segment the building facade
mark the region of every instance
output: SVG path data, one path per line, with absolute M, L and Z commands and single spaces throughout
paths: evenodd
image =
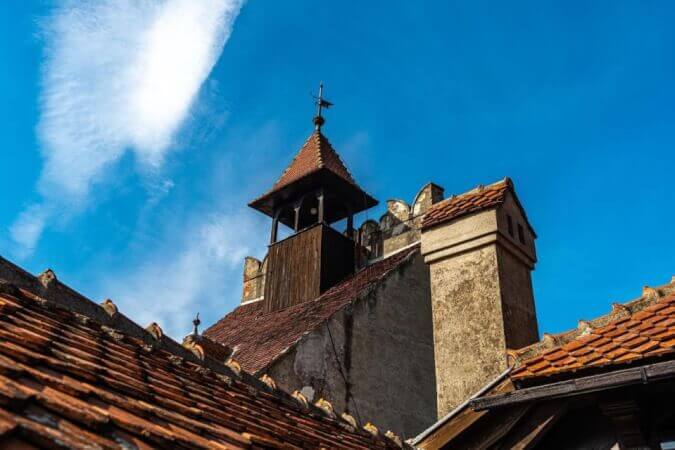
M 353 215 L 378 203 L 358 185 L 322 131 L 323 118 L 317 115 L 315 129 L 271 190 L 249 204 L 271 218 L 270 246 L 264 259 L 245 258 L 242 304 L 203 333 L 232 350 L 232 356 L 248 372 L 271 375 L 284 389 L 300 391 L 310 399 L 326 399 L 339 409 L 358 417 L 371 417 L 383 427 L 397 430 L 408 438 L 414 436 L 455 406 L 507 366 L 506 350 L 536 342 L 538 335 L 530 273 L 536 263 L 535 235 L 509 178 L 445 199 L 443 187 L 430 183 L 422 187 L 411 203 L 397 199 L 387 201 L 387 212 L 377 221 L 369 220 L 355 227 Z M 280 223 L 293 231 L 286 239 L 277 240 Z

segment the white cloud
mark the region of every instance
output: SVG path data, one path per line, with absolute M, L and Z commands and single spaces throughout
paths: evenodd
M 195 223 L 187 225 L 180 240 L 167 242 L 165 246 L 128 271 L 110 273 L 102 283 L 104 295 L 112 297 L 122 312 L 143 326 L 154 321 L 159 323 L 167 334 L 179 339 L 189 331 L 192 318 L 196 312 L 201 312 L 203 323 L 207 326 L 232 306 L 227 300 L 238 299 L 241 294 L 241 273 L 244 256 L 251 254 L 261 254 L 264 250 L 264 239 L 259 238 L 266 233 L 261 222 L 253 219 L 242 211 L 230 214 L 219 214 L 200 219 Z
M 153 214 L 141 220 L 129 242 L 127 248 L 110 259 L 100 254 L 81 275 L 83 292 L 97 299 L 112 298 L 125 315 L 143 326 L 156 320 L 168 335 L 179 339 L 189 331 L 194 313 L 200 312 L 203 328 L 215 322 L 240 302 L 242 290 L 242 274 L 244 257 L 248 255 L 263 258 L 267 250 L 270 219 L 246 207 L 247 200 L 269 187 L 268 183 L 277 173 L 268 162 L 276 156 L 271 152 L 260 153 L 259 148 L 276 148 L 283 139 L 278 126 L 274 121 L 258 125 L 231 128 L 218 148 L 227 150 L 212 153 L 206 165 L 208 169 L 198 181 L 201 194 L 186 197 L 180 193 L 182 186 L 175 186 L 179 193 L 154 209 Z M 236 150 L 236 155 L 248 155 L 245 161 L 237 160 L 228 149 Z M 247 186 L 242 186 L 242 172 L 245 179 Z
M 9 230 L 10 236 L 14 242 L 18 243 L 20 247 L 19 257 L 23 258 L 32 252 L 41 232 L 43 229 L 47 214 L 45 209 L 40 205 L 32 205 L 21 213 Z
M 74 214 L 87 205 L 93 185 L 105 179 L 116 162 L 128 151 L 132 151 L 143 168 L 152 172 L 160 168 L 177 131 L 185 120 L 202 84 L 218 59 L 244 0 L 64 0 L 44 22 L 46 48 L 42 79 L 41 114 L 38 130 L 44 164 L 37 188 L 43 200 L 23 210 L 11 229 L 11 237 L 26 253 L 34 248 L 44 228 L 55 215 Z

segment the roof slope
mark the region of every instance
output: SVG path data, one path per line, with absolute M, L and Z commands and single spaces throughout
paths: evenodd
M 502 204 L 506 197 L 506 192 L 513 188 L 513 184 L 509 178 L 505 179 L 487 186 L 480 186 L 463 194 L 452 196 L 447 199 L 433 205 L 428 209 L 423 218 L 422 224 L 422 228 L 427 228 L 435 226 L 465 215 Z
M 319 130 L 315 130 L 308 138 L 289 166 L 288 166 L 279 179 L 274 185 L 271 192 L 275 191 L 313 172 L 326 168 L 350 183 L 356 185 L 352 176 L 326 137 Z
M 410 259 L 413 254 L 419 251 L 419 247 L 415 246 L 366 267 L 327 291 L 316 299 L 266 314 L 263 311 L 263 301 L 258 301 L 242 305 L 238 307 L 203 333 L 211 339 L 235 349 L 234 356 L 245 370 L 254 373 L 264 370 L 277 358 L 299 341 L 302 336 L 323 323 L 349 303 L 377 286 L 387 275 Z
M 670 293 L 660 298 L 658 292 L 654 292 L 651 302 L 636 303 L 632 313 L 627 305 L 616 306 L 614 318 L 604 325 L 595 327 L 590 323 L 582 322 L 582 329 L 580 335 L 562 345 L 555 346 L 525 360 L 512 372 L 511 377 L 514 381 L 519 380 L 545 377 L 594 368 L 598 369 L 632 363 L 641 359 L 661 357 L 675 354 L 675 293 Z M 517 352 L 522 355 L 529 355 L 531 348 L 527 347 Z M 616 317 L 622 312 L 623 317 Z
M 209 448 L 395 448 L 393 441 L 352 428 L 348 423 L 311 405 L 305 406 L 287 394 L 261 383 L 244 373 L 238 374 L 223 365 L 210 364 L 164 336 L 156 326 L 142 338 L 133 335 L 126 319 L 108 302 L 102 308 L 90 302 L 75 304 L 80 313 L 3 281 L 0 285 L 0 447 L 23 448 Z M 54 286 L 53 279 L 44 281 L 45 292 L 63 292 L 62 286 Z M 95 320 L 94 316 L 109 317 L 108 321 Z M 0 257 L 0 275 L 5 263 Z M 184 351 L 170 351 L 173 345 Z M 94 311 L 90 317 L 82 311 Z

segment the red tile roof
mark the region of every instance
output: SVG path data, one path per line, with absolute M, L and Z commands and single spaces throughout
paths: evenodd
M 565 339 L 566 343 L 545 350 L 540 343 L 517 351 L 515 356 L 527 356 L 510 375 L 513 381 L 554 376 L 589 369 L 614 368 L 648 358 L 672 357 L 675 353 L 675 293 L 660 294 L 656 289 L 648 295 L 648 299 L 641 299 L 628 305 L 617 305 L 613 314 L 606 318 L 600 318 L 590 322 L 581 322 L 581 328 L 572 339 L 567 339 L 563 336 L 549 338 L 554 341 Z M 664 296 L 654 300 L 659 294 Z
M 313 172 L 326 168 L 350 183 L 356 185 L 355 181 L 326 137 L 320 131 L 316 131 L 311 134 L 293 160 L 283 173 L 279 179 L 274 185 L 270 192 L 273 192 Z
M 413 247 L 386 258 L 363 269 L 327 291 L 316 299 L 266 314 L 263 311 L 263 301 L 258 301 L 241 305 L 203 333 L 211 339 L 234 349 L 234 356 L 244 369 L 253 373 L 258 373 L 264 370 L 275 360 L 298 342 L 302 336 L 323 323 L 349 303 L 373 289 L 394 270 L 403 264 L 419 251 L 419 247 Z
M 191 448 L 396 448 L 396 443 L 384 437 L 352 428 L 348 423 L 313 406 L 304 407 L 288 394 L 267 386 L 245 373 L 237 374 L 223 365 L 203 360 L 164 336 L 155 325 L 145 332 L 116 311 L 112 304 L 107 304 L 104 310 L 48 277 L 24 283 L 31 286 L 32 292 L 0 281 L 0 447 L 5 448 Z M 27 274 L 18 272 L 6 279 L 27 280 Z M 0 276 L 8 265 L 0 257 Z M 64 294 L 69 299 L 53 301 L 52 296 Z M 63 304 L 75 305 L 79 311 L 74 311 Z
M 513 185 L 509 177 L 505 179 L 487 186 L 480 186 L 477 188 L 460 195 L 452 196 L 445 200 L 431 206 L 424 215 L 422 222 L 422 228 L 429 228 L 471 213 L 479 211 L 499 205 L 503 203 L 506 197 L 506 193 L 509 189 L 513 189 Z

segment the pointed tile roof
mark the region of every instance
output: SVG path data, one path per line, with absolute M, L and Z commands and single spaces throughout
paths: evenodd
M 376 205 L 378 201 L 367 193 L 358 185 L 338 154 L 323 133 L 319 130 L 315 130 L 307 139 L 292 161 L 269 191 L 249 203 L 251 207 L 260 211 L 269 216 L 273 215 L 274 205 L 286 202 L 289 198 L 300 195 L 320 187 L 328 189 L 327 193 L 350 202 L 355 213 Z M 331 217 L 332 221 L 339 220 L 347 216 L 344 212 L 338 217 Z
M 288 166 L 279 179 L 274 185 L 270 192 L 273 192 L 297 180 L 310 173 L 326 168 L 350 183 L 356 185 L 352 176 L 326 137 L 322 134 L 320 130 L 315 130 L 308 138 L 289 166 Z

